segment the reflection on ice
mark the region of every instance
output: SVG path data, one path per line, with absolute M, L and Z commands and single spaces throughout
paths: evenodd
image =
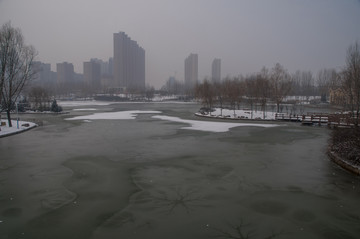
M 218 132 L 227 132 L 231 128 L 243 126 L 254 127 L 275 127 L 280 125 L 272 124 L 268 124 L 246 123 L 236 123 L 214 122 L 210 121 L 190 120 L 186 120 L 176 117 L 157 115 L 152 117 L 155 118 L 165 120 L 182 123 L 189 124 L 192 126 L 188 127 L 182 127 L 182 129 L 186 129 L 203 131 Z

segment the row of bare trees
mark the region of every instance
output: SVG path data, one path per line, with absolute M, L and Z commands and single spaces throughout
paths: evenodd
M 287 71 L 281 64 L 277 63 L 272 69 L 262 68 L 260 72 L 245 78 L 227 78 L 220 83 L 210 83 L 210 81 L 205 79 L 203 83 L 199 84 L 195 87 L 195 96 L 200 99 L 205 106 L 211 109 L 216 102 L 221 109 L 226 105 L 230 106 L 233 109 L 239 108 L 240 103 L 244 101 L 249 104 L 252 109 L 255 104 L 260 104 L 265 118 L 266 107 L 269 100 L 271 100 L 276 104 L 277 112 L 280 112 L 280 105 L 286 96 L 288 96 L 291 90 L 292 83 L 290 74 Z
M 346 64 L 343 70 L 340 74 L 341 84 L 341 89 L 343 93 L 346 97 L 346 106 L 351 112 L 355 112 L 356 122 L 359 122 L 360 112 L 360 50 L 359 43 L 355 42 L 354 44 L 350 45 L 347 50 L 346 59 Z
M 11 26 L 10 22 L 3 25 L 0 29 L 0 113 L 6 111 L 10 128 L 12 126 L 11 121 L 10 113 L 14 106 L 23 88 L 30 80 L 34 76 L 33 64 L 36 53 L 34 47 L 25 45 L 23 36 L 20 30 Z

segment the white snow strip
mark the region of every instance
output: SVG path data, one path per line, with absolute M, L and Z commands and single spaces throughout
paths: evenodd
M 5 122 L 6 124 L 6 126 L 1 126 L 0 136 L 4 136 L 14 134 L 23 131 L 27 130 L 36 126 L 36 124 L 31 122 L 21 121 L 18 122 L 19 126 L 19 129 L 17 126 L 17 122 L 16 120 L 12 120 L 12 127 L 8 127 L 8 123 L 7 120 L 3 120 L 0 122 Z
M 126 111 L 114 112 L 96 113 L 89 115 L 81 116 L 77 116 L 72 118 L 68 118 L 65 120 L 97 120 L 101 119 L 110 120 L 116 120 L 121 119 L 119 120 L 130 119 L 135 119 L 138 114 L 159 114 L 163 112 L 159 111 L 143 111 L 137 110 L 135 111 Z
M 218 132 L 225 132 L 229 131 L 230 128 L 239 127 L 263 127 L 267 128 L 272 127 L 276 127 L 280 125 L 274 124 L 267 124 L 245 123 L 232 123 L 218 122 L 204 121 L 190 120 L 186 120 L 176 117 L 167 116 L 159 115 L 152 116 L 152 118 L 154 118 L 176 122 L 188 124 L 192 125 L 188 127 L 182 127 L 182 129 L 197 130 L 201 131 Z
M 86 106 L 104 106 L 109 105 L 115 103 L 113 102 L 108 102 L 98 101 L 91 100 L 87 101 L 57 101 L 58 104 L 63 107 L 69 107 Z
M 92 108 L 82 108 L 78 109 L 73 109 L 73 111 L 95 111 L 98 109 Z
M 258 119 L 271 120 L 275 120 L 275 118 L 276 112 L 266 112 L 265 115 L 265 119 L 264 116 L 264 112 L 262 111 L 255 111 L 251 112 L 251 110 L 235 110 L 235 116 L 234 114 L 234 110 L 224 109 L 223 108 L 222 112 L 220 108 L 216 108 L 214 112 L 211 112 L 211 116 L 214 117 L 219 117 L 223 116 L 225 118 L 229 118 L 253 119 Z

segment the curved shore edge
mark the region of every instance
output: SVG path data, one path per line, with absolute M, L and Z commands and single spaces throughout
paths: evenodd
M 25 132 L 34 128 L 38 126 L 39 125 L 35 124 L 33 125 L 32 125 L 27 128 L 25 128 L 21 130 L 7 133 L 8 134 L 3 134 L 2 136 L 0 133 L 0 138 L 2 138 L 18 134 Z
M 348 171 L 357 175 L 360 175 L 360 168 L 355 166 L 351 164 L 345 160 L 343 159 L 334 152 L 329 149 L 328 150 L 328 155 L 331 160 L 332 161 L 344 169 Z

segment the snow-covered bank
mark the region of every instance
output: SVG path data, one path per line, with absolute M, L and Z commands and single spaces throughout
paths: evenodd
M 5 122 L 6 125 L 5 126 L 1 126 L 0 137 L 10 136 L 11 135 L 20 133 L 24 131 L 26 131 L 33 128 L 37 126 L 35 123 L 23 121 L 19 121 L 19 127 L 17 127 L 17 122 L 16 120 L 12 120 L 12 127 L 9 127 L 8 124 L 7 120 L 1 120 L 1 122 Z
M 245 123 L 234 123 L 216 122 L 201 120 L 187 120 L 176 117 L 160 115 L 156 115 L 151 117 L 162 120 L 165 120 L 182 123 L 188 124 L 191 126 L 182 127 L 182 129 L 186 129 L 203 131 L 216 132 L 227 132 L 231 128 L 243 126 L 252 127 L 275 127 L 279 125 L 273 124 L 267 124 Z M 136 110 L 132 111 L 126 111 L 112 112 L 98 113 L 91 114 L 89 115 L 77 116 L 70 118 L 65 119 L 67 120 L 82 120 L 85 122 L 92 122 L 89 120 L 128 120 L 135 119 L 138 114 L 162 114 L 162 111 L 147 111 Z
M 201 131 L 218 132 L 226 132 L 230 130 L 230 128 L 245 126 L 248 127 L 267 127 L 265 128 L 278 126 L 280 125 L 272 124 L 267 124 L 245 123 L 230 123 L 218 122 L 206 121 L 190 120 L 186 120 L 176 117 L 167 116 L 159 115 L 158 115 L 151 117 L 154 118 L 176 122 L 188 124 L 192 125 L 190 126 L 182 127 L 182 129 L 197 130 Z
M 263 111 L 259 111 L 243 110 L 235 110 L 225 109 L 215 108 L 215 110 L 209 113 L 208 112 L 200 113 L 200 112 L 195 114 L 198 116 L 216 118 L 238 119 L 246 119 L 271 120 L 275 120 L 276 112 L 265 112 L 265 116 Z

